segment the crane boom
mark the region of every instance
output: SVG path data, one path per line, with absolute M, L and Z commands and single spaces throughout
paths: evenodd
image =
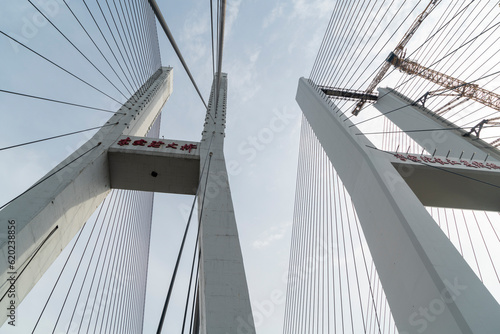
M 404 72 L 411 75 L 416 75 L 432 82 L 452 91 L 454 94 L 473 100 L 498 111 L 500 111 L 500 94 L 495 93 L 482 88 L 475 84 L 471 84 L 432 69 L 423 66 L 413 61 L 399 58 L 395 53 L 391 53 L 387 60 L 387 64 L 392 65 Z
M 392 53 L 399 57 L 402 53 L 405 47 L 409 41 L 413 36 L 422 23 L 432 11 L 442 0 L 431 0 L 422 13 L 418 16 L 396 47 Z M 371 94 L 382 80 L 392 64 L 385 62 L 373 80 L 368 87 L 365 92 L 367 94 Z M 351 113 L 357 116 L 367 100 L 361 99 L 356 105 L 355 109 Z

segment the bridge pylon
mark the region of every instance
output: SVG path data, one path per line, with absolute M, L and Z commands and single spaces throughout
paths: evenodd
M 223 333 L 255 333 L 255 329 L 239 240 L 224 154 L 223 152 L 226 122 L 227 80 L 227 74 L 222 73 L 220 83 L 218 97 L 214 97 L 217 89 L 217 77 L 213 84 L 200 145 L 200 166 L 201 170 L 200 189 L 198 200 L 199 215 L 201 224 L 200 241 L 201 250 L 200 267 L 200 334 Z
M 159 116 L 163 106 L 172 93 L 172 68 L 161 68 L 125 103 L 93 137 L 26 191 L 8 204 L 0 213 L 0 231 L 9 231 L 9 225 L 15 226 L 16 265 L 12 267 L 9 255 L 9 240 L 7 232 L 0 235 L 0 307 L 7 310 L 11 302 L 8 293 L 12 283 L 16 287 L 16 306 L 22 301 L 63 250 L 103 201 L 112 189 L 119 189 L 180 194 L 198 195 L 200 264 L 197 309 L 199 333 L 205 334 L 228 333 L 256 333 L 253 319 L 223 150 L 226 123 L 227 75 L 222 73 L 221 80 L 214 80 L 201 141 L 193 142 L 145 137 Z M 0 324 L 7 320 L 7 312 L 0 312 Z M 218 88 L 217 99 L 214 95 Z
M 400 334 L 435 333 L 443 334 L 472 333 L 500 333 L 500 306 L 421 203 L 425 201 L 426 205 L 450 205 L 454 200 L 443 200 L 432 194 L 446 183 L 457 193 L 454 207 L 466 206 L 470 210 L 486 205 L 493 209 L 497 201 L 482 203 L 472 196 L 461 195 L 487 191 L 486 195 L 496 199 L 500 198 L 500 186 L 498 170 L 477 162 L 477 166 L 471 169 L 469 159 L 464 163 L 458 159 L 458 147 L 466 147 L 477 152 L 481 148 L 472 146 L 463 136 L 446 131 L 449 137 L 446 143 L 456 151 L 448 157 L 453 163 L 448 163 L 444 156 L 440 160 L 448 164 L 436 166 L 437 156 L 408 157 L 396 152 L 385 152 L 376 148 L 336 106 L 321 89 L 305 78 L 300 78 L 296 99 L 304 115 L 351 197 L 398 330 Z M 403 129 L 415 123 L 417 118 L 420 125 L 425 122 L 432 123 L 431 129 L 440 129 L 443 125 L 421 112 L 412 110 L 404 112 L 394 112 L 394 117 L 398 117 Z M 393 110 L 419 108 L 393 95 L 389 101 L 381 102 L 376 105 L 383 113 Z M 431 177 L 441 182 L 427 183 L 427 189 L 414 192 L 422 183 L 418 181 L 406 182 L 412 175 L 420 180 Z M 499 167 L 500 162 L 490 156 L 490 162 Z M 415 139 L 422 144 L 425 138 Z M 484 159 L 485 153 L 479 156 Z

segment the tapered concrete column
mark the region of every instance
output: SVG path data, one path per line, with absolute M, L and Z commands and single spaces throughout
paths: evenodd
M 200 153 L 201 186 L 198 204 L 201 218 L 201 231 L 200 242 L 201 246 L 200 291 L 200 334 L 220 334 L 255 333 L 254 324 L 234 212 L 231 196 L 223 150 L 225 131 L 227 83 L 227 75 L 223 73 L 222 77 L 217 106 L 215 106 L 214 92 L 217 84 L 214 80 L 202 137 Z
M 148 81 L 149 86 L 139 91 L 114 114 L 107 123 L 109 126 L 103 127 L 86 143 L 48 173 L 29 190 L 0 211 L 0 308 L 5 311 L 11 300 L 7 294 L 12 282 L 15 285 L 16 295 L 15 306 L 21 302 L 69 242 L 101 203 L 110 191 L 110 182 L 107 150 L 123 135 L 131 135 L 144 136 L 152 125 L 172 91 L 172 68 L 161 68 Z M 8 237 L 9 226 L 15 226 L 15 266 L 10 265 Z M 0 325 L 5 321 L 7 312 L 0 312 Z M 11 276 L 15 279 L 8 281 Z
M 302 77 L 299 82 L 297 101 L 314 132 L 343 182 L 353 201 L 368 245 L 398 329 L 400 334 L 434 333 L 445 334 L 487 334 L 500 333 L 500 306 L 485 287 L 432 218 L 391 163 L 386 154 L 373 149 L 373 144 L 363 136 L 355 134 L 360 132 L 340 111 L 334 104 L 328 102 L 324 95 Z

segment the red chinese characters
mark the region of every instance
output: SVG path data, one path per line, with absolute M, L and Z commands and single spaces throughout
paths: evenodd
M 180 148 L 178 143 L 174 142 L 167 142 L 167 143 L 163 141 L 157 140 L 152 141 L 148 144 L 148 141 L 144 139 L 140 139 L 132 141 L 132 140 L 129 136 L 125 139 L 120 139 L 117 143 L 117 145 L 122 146 L 129 145 L 130 143 L 134 146 L 146 146 L 147 143 L 147 147 L 158 149 L 162 149 L 161 148 L 170 150 L 179 148 L 183 151 L 188 151 L 190 154 L 192 150 L 197 149 L 197 144 L 184 144 Z
M 142 139 L 138 140 L 135 140 L 132 144 L 132 145 L 137 146 L 146 146 L 144 145 L 148 142 L 146 140 Z
M 129 144 L 131 140 L 128 136 L 126 139 L 123 139 L 119 140 L 117 144 L 120 146 L 129 145 Z
M 497 165 L 492 163 L 486 163 L 486 167 L 489 168 L 487 167 L 494 169 L 500 169 L 500 166 Z
M 486 168 L 486 167 L 483 163 L 475 161 L 473 161 L 472 164 L 473 165 L 476 167 L 481 168 Z
M 500 166 L 493 163 L 489 163 L 483 162 L 462 160 L 458 161 L 452 160 L 447 158 L 443 159 L 436 157 L 423 156 L 423 154 L 419 157 L 409 154 L 404 155 L 398 153 L 394 154 L 394 157 L 402 161 L 406 161 L 409 160 L 413 162 L 420 162 L 425 164 L 430 163 L 430 164 L 451 165 L 460 165 L 472 168 L 500 169 Z
M 438 158 L 434 158 L 434 162 L 436 163 L 440 163 L 441 165 L 448 164 L 450 164 L 446 161 L 441 160 L 443 159 Z
M 184 150 L 188 150 L 190 154 L 192 149 L 196 149 L 197 147 L 197 145 L 193 144 L 186 144 L 184 145 L 179 149 Z
M 422 161 L 431 163 L 433 162 L 433 158 L 431 157 L 421 156 L 420 159 L 421 157 Z
M 414 162 L 421 162 L 420 158 L 419 160 L 418 157 L 408 154 L 407 157 L 410 160 Z
M 160 148 L 160 146 L 165 144 L 164 142 L 160 141 L 151 141 L 153 142 L 149 144 L 148 147 L 159 148 Z
M 471 167 L 478 168 L 467 161 L 465 160 L 460 160 L 460 162 L 464 165 L 468 167 Z
M 173 143 L 167 145 L 167 148 L 177 149 L 178 144 L 174 142 L 171 142 Z
M 400 154 L 395 154 L 394 156 L 399 159 L 403 161 L 406 161 L 407 159 L 407 158 Z
M 447 159 L 447 162 L 452 165 L 459 165 L 460 163 L 461 162 L 450 160 L 451 159 Z

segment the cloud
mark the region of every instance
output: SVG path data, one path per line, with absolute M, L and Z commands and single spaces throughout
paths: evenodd
M 196 62 L 203 58 L 206 58 L 208 53 L 206 40 L 210 37 L 210 19 L 198 12 L 193 12 L 184 23 L 181 39 L 184 43 L 183 49 L 183 53 L 189 56 L 190 61 Z
M 262 28 L 264 29 L 266 28 L 276 21 L 276 19 L 280 18 L 283 14 L 284 13 L 285 5 L 278 3 L 268 16 L 265 17 L 263 21 Z
M 269 245 L 274 241 L 282 239 L 285 236 L 291 225 L 290 221 L 277 226 L 273 226 L 269 228 L 260 234 L 257 240 L 255 240 L 252 244 L 254 248 L 261 249 Z
M 231 35 L 232 27 L 237 18 L 239 13 L 239 9 L 242 2 L 242 0 L 236 0 L 234 1 L 229 1 L 226 6 L 226 14 L 225 31 L 225 35 L 227 36 Z
M 207 34 L 209 29 L 209 23 L 208 19 L 204 16 L 198 15 L 193 15 L 184 23 L 183 34 L 183 38 L 188 40 L 192 39 L 197 38 L 202 35 Z
M 236 60 L 229 64 L 228 69 L 228 73 L 231 73 L 230 89 L 234 95 L 243 102 L 248 101 L 260 90 L 261 86 L 258 82 L 257 67 L 257 63 L 259 59 L 261 51 L 260 46 L 247 51 L 246 56 Z
M 293 11 L 290 17 L 292 19 L 304 19 L 313 17 L 317 18 L 321 18 L 326 16 L 330 16 L 336 3 L 330 0 L 293 0 Z
M 250 55 L 249 59 L 252 64 L 255 64 L 256 63 L 258 59 L 260 54 L 260 50 L 256 50 Z

